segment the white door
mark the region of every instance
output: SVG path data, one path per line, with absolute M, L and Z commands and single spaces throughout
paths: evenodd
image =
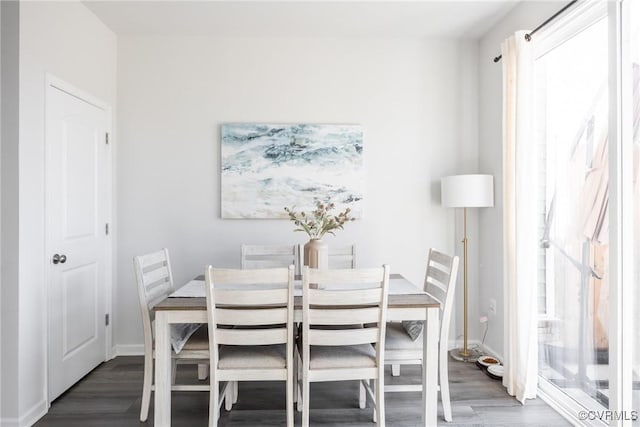
M 110 114 L 106 110 L 49 84 L 47 88 L 46 109 L 46 195 L 48 267 L 47 283 L 49 304 L 48 357 L 48 399 L 52 401 L 104 360 L 106 355 L 106 278 L 110 244 L 106 226 L 110 208 L 110 201 L 108 177 L 109 149 L 107 132 Z

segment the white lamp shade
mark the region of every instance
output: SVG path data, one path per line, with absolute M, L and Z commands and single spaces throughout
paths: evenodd
M 441 179 L 441 197 L 442 205 L 448 207 L 492 207 L 494 203 L 493 182 L 493 175 L 469 174 L 467 175 L 458 175 L 445 177 Z

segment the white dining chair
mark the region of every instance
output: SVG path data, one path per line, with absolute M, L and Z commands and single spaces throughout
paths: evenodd
M 424 291 L 430 295 L 440 303 L 440 323 L 438 363 L 438 385 L 442 402 L 445 421 L 451 422 L 452 418 L 449 389 L 447 344 L 449 339 L 449 330 L 454 298 L 457 273 L 459 260 L 457 256 L 450 256 L 430 248 L 424 284 Z M 385 347 L 385 364 L 392 365 L 392 375 L 396 376 L 400 375 L 400 365 L 413 364 L 422 364 L 424 334 L 421 330 L 424 324 L 420 322 L 391 322 L 387 323 Z M 393 384 L 385 386 L 385 392 L 395 392 L 422 391 L 422 385 Z
M 389 267 L 385 264 L 382 268 L 358 269 L 318 270 L 303 266 L 303 312 L 302 333 L 298 343 L 298 360 L 301 380 L 299 385 L 303 392 L 297 405 L 302 405 L 302 427 L 309 427 L 310 382 L 359 380 L 374 404 L 378 426 L 385 426 L 384 395 L 384 343 L 389 280 Z M 370 379 L 374 382 L 373 390 L 370 385 Z
M 294 264 L 296 276 L 300 274 L 300 250 L 299 245 L 251 245 L 243 244 L 241 247 L 241 265 L 242 269 L 255 269 L 266 268 L 287 267 Z
M 153 379 L 155 352 L 155 342 L 153 332 L 153 324 L 155 317 L 153 307 L 173 292 L 173 280 L 168 250 L 164 249 L 144 255 L 134 257 L 133 261 L 141 311 L 144 341 L 144 366 L 143 389 L 140 416 L 140 421 L 147 421 L 151 392 L 154 388 Z M 196 331 L 187 339 L 179 353 L 172 352 L 172 390 L 179 391 L 209 391 L 209 385 L 175 385 L 177 364 L 198 364 L 198 378 L 201 380 L 206 378 L 209 364 L 208 341 L 206 325 L 198 328 L 190 328 Z
M 294 266 L 287 268 L 256 269 L 250 270 L 207 268 L 205 275 L 205 285 L 209 334 L 210 366 L 210 378 L 209 427 L 217 426 L 222 402 L 231 399 L 231 387 L 239 381 L 286 381 L 286 418 L 288 427 L 294 426 L 294 366 L 293 357 L 294 335 L 293 325 L 294 307 Z
M 328 252 L 328 269 L 339 269 L 356 268 L 356 246 L 352 244 L 353 245 L 329 245 Z

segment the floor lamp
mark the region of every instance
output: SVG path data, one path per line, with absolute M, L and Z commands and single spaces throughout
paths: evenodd
M 463 208 L 464 225 L 463 250 L 463 281 L 464 315 L 464 334 L 463 347 L 451 351 L 450 354 L 454 359 L 469 362 L 474 362 L 480 356 L 480 352 L 468 348 L 468 270 L 467 266 L 468 254 L 467 221 L 467 208 L 474 207 L 492 207 L 494 202 L 493 191 L 493 176 L 489 175 L 469 174 L 470 175 L 459 175 L 444 177 L 441 181 L 441 189 L 442 205 L 446 207 Z

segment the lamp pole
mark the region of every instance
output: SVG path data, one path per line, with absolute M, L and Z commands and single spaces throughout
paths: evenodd
M 467 208 L 463 207 L 463 224 L 464 233 L 462 241 L 463 247 L 463 304 L 464 308 L 463 325 L 463 347 L 459 353 L 463 357 L 469 357 L 468 346 L 468 293 L 467 270 L 467 252 L 468 248 L 467 227 Z

